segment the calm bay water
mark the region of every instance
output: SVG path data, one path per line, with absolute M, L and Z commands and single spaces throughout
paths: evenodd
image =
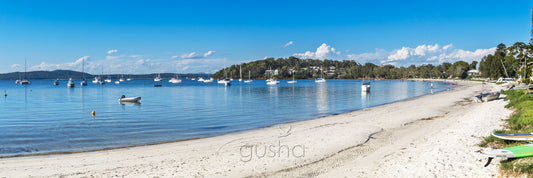
M 285 79 L 277 86 L 267 86 L 265 80 L 255 80 L 251 83 L 233 81 L 229 88 L 216 83 L 203 83 L 186 79 L 181 84 L 172 84 L 164 80 L 163 87 L 153 87 L 153 79 L 135 79 L 117 85 L 110 83 L 102 86 L 90 83 L 84 87 L 79 86 L 79 80 L 76 81 L 76 88 L 66 88 L 67 80 L 62 80 L 59 86 L 53 86 L 53 80 L 32 80 L 32 85 L 22 86 L 12 81 L 0 81 L 0 92 L 6 92 L 8 96 L 0 99 L 0 157 L 42 153 L 85 151 L 156 143 L 217 135 L 268 126 L 281 123 L 313 119 L 318 117 L 371 107 L 446 90 L 454 87 L 448 83 L 433 82 L 434 90 L 430 89 L 430 82 L 421 82 L 389 80 L 372 81 L 371 93 L 361 93 L 361 80 L 329 80 L 325 83 L 316 83 L 312 80 L 300 80 L 295 84 L 287 84 Z M 120 104 L 117 99 L 122 95 L 129 97 L 142 96 L 142 104 Z M 92 111 L 96 111 L 96 116 L 91 116 Z

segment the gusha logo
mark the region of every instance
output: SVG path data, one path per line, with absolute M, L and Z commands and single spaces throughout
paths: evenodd
M 290 145 L 282 144 L 281 140 L 278 140 L 278 142 L 274 144 L 255 145 L 251 145 L 247 144 L 240 147 L 240 152 L 241 158 L 240 160 L 244 162 L 248 162 L 255 158 L 257 159 L 270 158 L 289 158 L 293 157 L 296 158 L 300 158 L 305 157 L 305 145 Z M 282 128 L 280 125 L 279 130 L 279 134 L 278 138 L 282 138 L 290 136 L 292 128 L 290 125 L 288 128 Z

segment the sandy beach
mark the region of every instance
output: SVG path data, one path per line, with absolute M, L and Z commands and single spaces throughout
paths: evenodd
M 478 143 L 495 129 L 502 127 L 503 121 L 511 114 L 510 110 L 504 108 L 505 102 L 501 95 L 499 100 L 483 103 L 474 103 L 471 97 L 482 92 L 501 90 L 498 85 L 475 82 L 458 81 L 457 87 L 447 91 L 362 110 L 305 121 L 290 123 L 214 137 L 154 145 L 84 153 L 0 159 L 0 176 L 13 177 L 43 176 L 57 177 L 61 176 L 72 177 L 92 176 L 103 177 L 119 176 L 202 177 L 236 177 L 257 176 L 280 177 L 382 177 L 427 177 L 431 176 L 484 177 L 498 176 L 498 163 L 496 159 L 489 167 L 483 167 L 487 159 L 479 151 Z

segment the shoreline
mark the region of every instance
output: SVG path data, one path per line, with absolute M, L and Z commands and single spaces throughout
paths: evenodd
M 345 111 L 320 116 L 311 119 L 291 121 L 282 123 L 278 123 L 273 125 L 265 126 L 226 133 L 220 135 L 216 135 L 199 137 L 168 141 L 136 145 L 116 147 L 104 148 L 91 150 L 73 151 L 64 151 L 56 152 L 40 153 L 24 154 L 5 156 L 0 156 L 0 160 L 2 159 L 19 158 L 31 157 L 46 156 L 63 155 L 78 154 L 95 152 L 115 150 L 126 149 L 138 147 L 151 146 L 163 144 L 177 143 L 180 142 L 217 137 L 233 134 L 236 134 L 261 129 L 273 127 L 281 125 L 312 120 L 328 117 L 340 115 L 381 106 L 410 100 L 425 96 L 439 93 L 447 91 L 456 88 L 454 87 L 448 89 L 436 92 L 414 97 L 399 100 L 380 104 L 374 106 L 363 108 Z M 445 83 L 452 84 L 451 80 L 431 79 L 405 79 L 405 81 L 425 82 L 429 81 L 434 82 L 440 82 Z M 399 79 L 379 79 L 382 80 L 401 80 Z M 334 79 L 337 80 L 355 80 L 353 79 Z M 315 80 L 313 79 L 301 79 L 304 80 Z M 49 80 L 55 80 L 54 78 Z M 46 80 L 45 78 L 41 80 Z
M 460 102 L 467 96 L 483 90 L 484 85 L 478 82 L 458 81 L 462 84 L 445 91 L 364 109 L 302 121 L 292 122 L 205 138 L 144 146 L 87 152 L 75 154 L 63 154 L 6 158 L 0 159 L 0 172 L 15 176 L 29 176 L 33 175 L 48 176 L 118 175 L 127 176 L 135 175 L 166 176 L 244 176 L 285 175 L 292 176 L 305 175 L 309 176 L 320 175 L 369 175 L 342 169 L 349 169 L 347 163 L 357 159 L 338 159 L 339 156 L 359 149 L 359 156 L 372 156 L 380 147 L 364 150 L 367 144 L 373 144 L 377 141 L 381 146 L 388 145 L 374 138 L 393 133 L 408 133 L 415 126 L 423 125 L 430 122 L 435 122 L 454 114 L 454 110 L 449 108 Z M 441 97 L 454 94 L 462 97 Z M 331 164 L 339 166 L 328 169 Z M 482 89 L 473 89 L 480 85 Z M 442 102 L 435 102 L 435 100 L 445 100 Z M 475 105 L 471 102 L 464 105 Z M 257 154 L 264 150 L 265 154 Z

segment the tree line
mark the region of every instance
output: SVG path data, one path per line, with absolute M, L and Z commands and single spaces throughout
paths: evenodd
M 240 68 L 242 68 L 243 78 L 248 78 L 248 73 L 250 73 L 250 78 L 269 78 L 270 73 L 266 72 L 271 69 L 279 72 L 273 77 L 277 78 L 292 78 L 293 76 L 298 79 L 310 79 L 320 77 L 324 73 L 324 78 L 331 79 L 347 79 L 370 78 L 390 79 L 413 78 L 466 78 L 468 69 L 476 69 L 478 62 L 474 61 L 470 64 L 464 61 L 459 61 L 452 63 L 445 62 L 437 66 L 430 64 L 424 64 L 419 66 L 411 65 L 407 67 L 398 67 L 391 65 L 378 65 L 371 63 L 360 64 L 352 60 L 331 60 L 303 59 L 292 56 L 288 58 L 269 58 L 262 60 L 253 61 L 248 63 L 236 64 L 217 72 L 212 76 L 215 78 L 238 78 L 240 75 Z
M 504 44 L 500 43 L 494 53 L 483 57 L 480 62 L 479 69 L 481 73 L 481 77 L 487 78 L 496 79 L 500 77 L 509 77 L 516 78 L 520 77 L 520 79 L 526 83 L 530 83 L 531 70 L 532 64 L 530 64 L 532 60 L 533 52 L 533 46 L 531 43 L 527 44 L 522 42 L 517 42 L 508 47 Z
M 472 61 L 471 64 L 461 60 L 453 63 L 445 62 L 439 65 L 425 64 L 417 66 L 413 65 L 406 67 L 398 67 L 391 65 L 378 65 L 371 63 L 362 64 L 352 60 L 333 60 L 303 59 L 293 56 L 286 58 L 269 58 L 240 64 L 236 64 L 217 72 L 212 76 L 215 78 L 239 78 L 241 67 L 243 78 L 248 78 L 248 73 L 250 73 L 250 78 L 269 78 L 270 73 L 266 72 L 271 69 L 279 72 L 273 77 L 277 78 L 292 78 L 293 74 L 296 79 L 310 79 L 320 77 L 323 73 L 325 78 L 332 79 L 347 79 L 370 78 L 391 79 L 414 78 L 455 78 L 464 79 L 468 77 L 467 71 L 477 69 L 478 61 Z M 508 47 L 504 44 L 498 44 L 494 53 L 481 58 L 479 64 L 480 77 L 494 79 L 501 77 L 520 77 L 529 79 L 531 75 L 531 67 L 525 66 L 533 66 L 532 60 L 533 52 L 533 46 L 522 42 L 518 42 Z

